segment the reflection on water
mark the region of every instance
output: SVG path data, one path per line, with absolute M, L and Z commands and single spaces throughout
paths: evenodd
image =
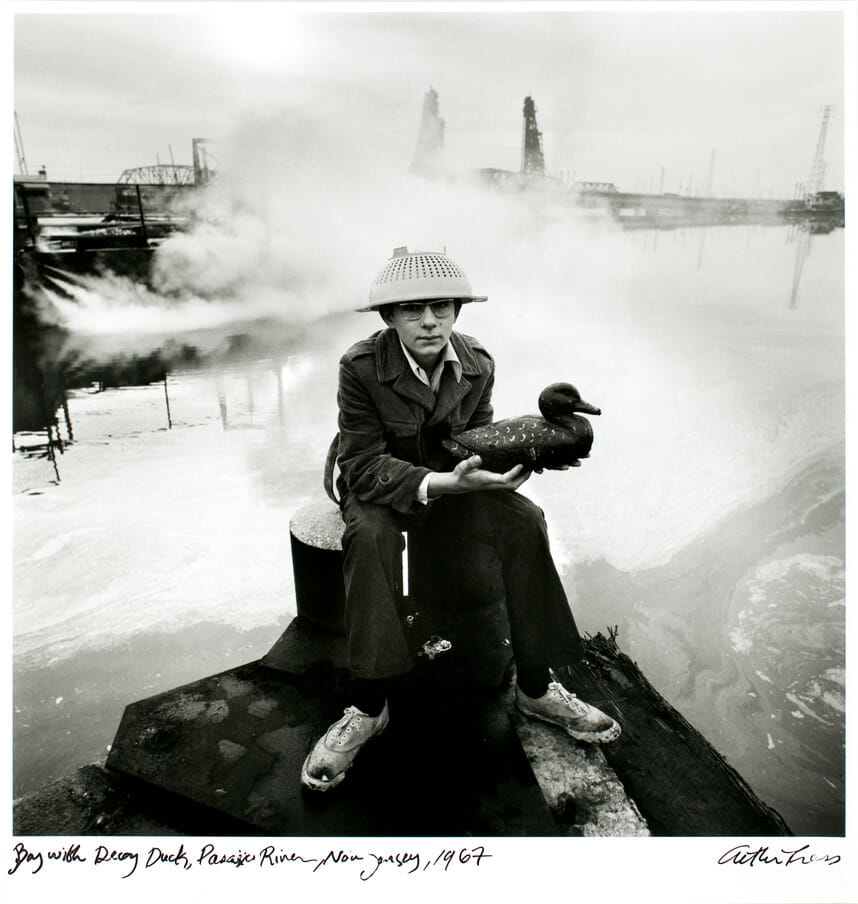
M 667 698 L 700 729 L 799 835 L 843 832 L 844 486 L 842 231 L 812 237 L 813 253 L 795 257 L 805 234 L 769 227 L 722 227 L 668 232 L 595 232 L 571 236 L 567 258 L 533 245 L 522 263 L 485 248 L 476 259 L 491 283 L 490 304 L 466 306 L 457 328 L 481 339 L 497 359 L 496 416 L 530 412 L 543 385 L 568 379 L 602 408 L 592 455 L 579 470 L 534 476 L 523 489 L 546 510 L 554 550 L 581 628 L 592 633 L 619 624 L 619 642 Z M 287 548 L 290 514 L 321 489 L 321 464 L 335 423 L 336 361 L 346 346 L 381 326 L 375 315 L 352 315 L 314 322 L 284 345 L 282 367 L 267 361 L 231 371 L 169 375 L 171 431 L 166 427 L 164 385 L 71 398 L 75 440 L 60 460 L 64 483 L 15 497 L 16 794 L 91 758 L 110 741 L 123 703 L 263 655 L 294 610 Z M 135 669 L 117 672 L 123 651 L 134 657 Z
M 792 287 L 788 306 L 792 309 L 796 307 L 801 278 L 805 262 L 810 251 L 812 238 L 812 232 L 809 226 L 790 227 L 791 240 L 795 242 L 795 258 Z
M 601 616 L 619 624 L 624 649 L 641 664 L 650 681 L 722 752 L 765 801 L 774 804 L 792 830 L 805 834 L 840 834 L 843 830 L 844 758 L 844 499 L 842 461 L 817 460 L 773 495 L 726 518 L 661 567 L 631 573 L 614 569 L 601 560 L 576 567 L 574 585 L 579 607 L 591 626 Z

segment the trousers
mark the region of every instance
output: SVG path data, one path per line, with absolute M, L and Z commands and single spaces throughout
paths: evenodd
M 348 494 L 343 503 L 343 516 L 346 527 L 343 537 L 346 633 L 350 670 L 355 679 L 395 678 L 412 670 L 413 662 L 400 620 L 398 604 L 402 592 L 400 562 L 404 544 L 402 533 L 443 538 L 443 559 L 459 556 L 466 569 L 470 553 L 479 542 L 491 545 L 499 561 L 513 654 L 520 668 L 572 665 L 584 658 L 583 644 L 549 549 L 547 527 L 542 510 L 526 497 L 510 491 L 486 491 L 439 497 L 418 513 L 404 515 L 386 506 L 363 502 Z M 450 566 L 450 561 L 438 561 L 439 570 Z

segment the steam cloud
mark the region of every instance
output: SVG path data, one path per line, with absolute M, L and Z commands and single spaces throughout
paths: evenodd
M 278 353 L 299 347 L 301 329 L 364 304 L 371 281 L 395 246 L 446 251 L 466 271 L 475 290 L 490 297 L 487 304 L 466 306 L 456 328 L 480 338 L 496 359 L 495 411 L 499 417 L 534 410 L 539 389 L 551 382 L 568 380 L 603 411 L 585 481 L 547 474 L 531 489 L 560 535 L 558 546 L 576 560 L 601 555 L 628 568 L 665 561 L 681 538 L 672 525 L 683 523 L 689 536 L 699 534 L 739 501 L 751 500 L 811 459 L 835 449 L 842 433 L 842 357 L 827 351 L 842 328 L 842 248 L 831 242 L 814 251 L 819 273 L 808 272 L 818 290 L 813 302 L 788 311 L 793 255 L 781 230 L 736 229 L 620 232 L 607 219 L 586 215 L 558 194 L 509 195 L 465 179 L 424 180 L 407 174 L 408 160 L 391 160 L 353 122 L 284 109 L 250 114 L 235 129 L 236 140 L 219 149 L 219 178 L 200 200 L 198 227 L 165 240 L 157 252 L 149 288 L 107 275 L 65 282 L 51 300 L 80 355 L 138 355 L 189 342 L 206 354 L 229 354 L 233 335 L 251 336 L 250 351 Z M 341 329 L 342 348 L 381 326 L 373 315 L 356 315 L 353 340 Z M 335 358 L 325 378 L 335 383 Z
M 542 290 L 568 289 L 576 273 L 568 254 L 554 254 L 559 244 L 569 245 L 580 226 L 569 208 L 551 213 L 547 199 L 504 196 L 467 178 L 428 180 L 407 173 L 408 160 L 392 160 L 352 123 L 295 109 L 250 113 L 236 126 L 235 136 L 253 136 L 253 141 L 234 139 L 218 149 L 218 179 L 198 198 L 195 227 L 163 240 L 155 255 L 148 287 L 112 274 L 57 279 L 55 289 L 45 291 L 56 321 L 69 331 L 69 348 L 96 359 L 158 351 L 166 340 L 191 341 L 209 352 L 235 330 L 270 340 L 273 323 L 286 342 L 301 325 L 363 304 L 372 278 L 395 246 L 407 244 L 411 249 L 446 250 L 470 275 L 475 287 L 533 302 Z

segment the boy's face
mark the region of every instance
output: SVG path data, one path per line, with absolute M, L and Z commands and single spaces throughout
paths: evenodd
M 428 304 L 424 306 L 422 316 L 414 320 L 406 319 L 400 305 L 394 306 L 384 318 L 388 325 L 394 328 L 405 347 L 424 370 L 429 370 L 433 367 L 450 338 L 456 318 L 455 304 L 447 317 L 437 316 Z

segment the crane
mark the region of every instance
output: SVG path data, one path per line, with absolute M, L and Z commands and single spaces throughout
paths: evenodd
M 28 171 L 23 142 L 17 112 L 14 112 L 14 135 L 16 156 L 19 173 L 23 175 L 27 175 Z
M 825 169 L 824 151 L 828 125 L 831 115 L 832 105 L 824 105 L 822 113 L 822 119 L 814 155 L 805 189 L 805 199 L 810 202 L 822 188 Z

